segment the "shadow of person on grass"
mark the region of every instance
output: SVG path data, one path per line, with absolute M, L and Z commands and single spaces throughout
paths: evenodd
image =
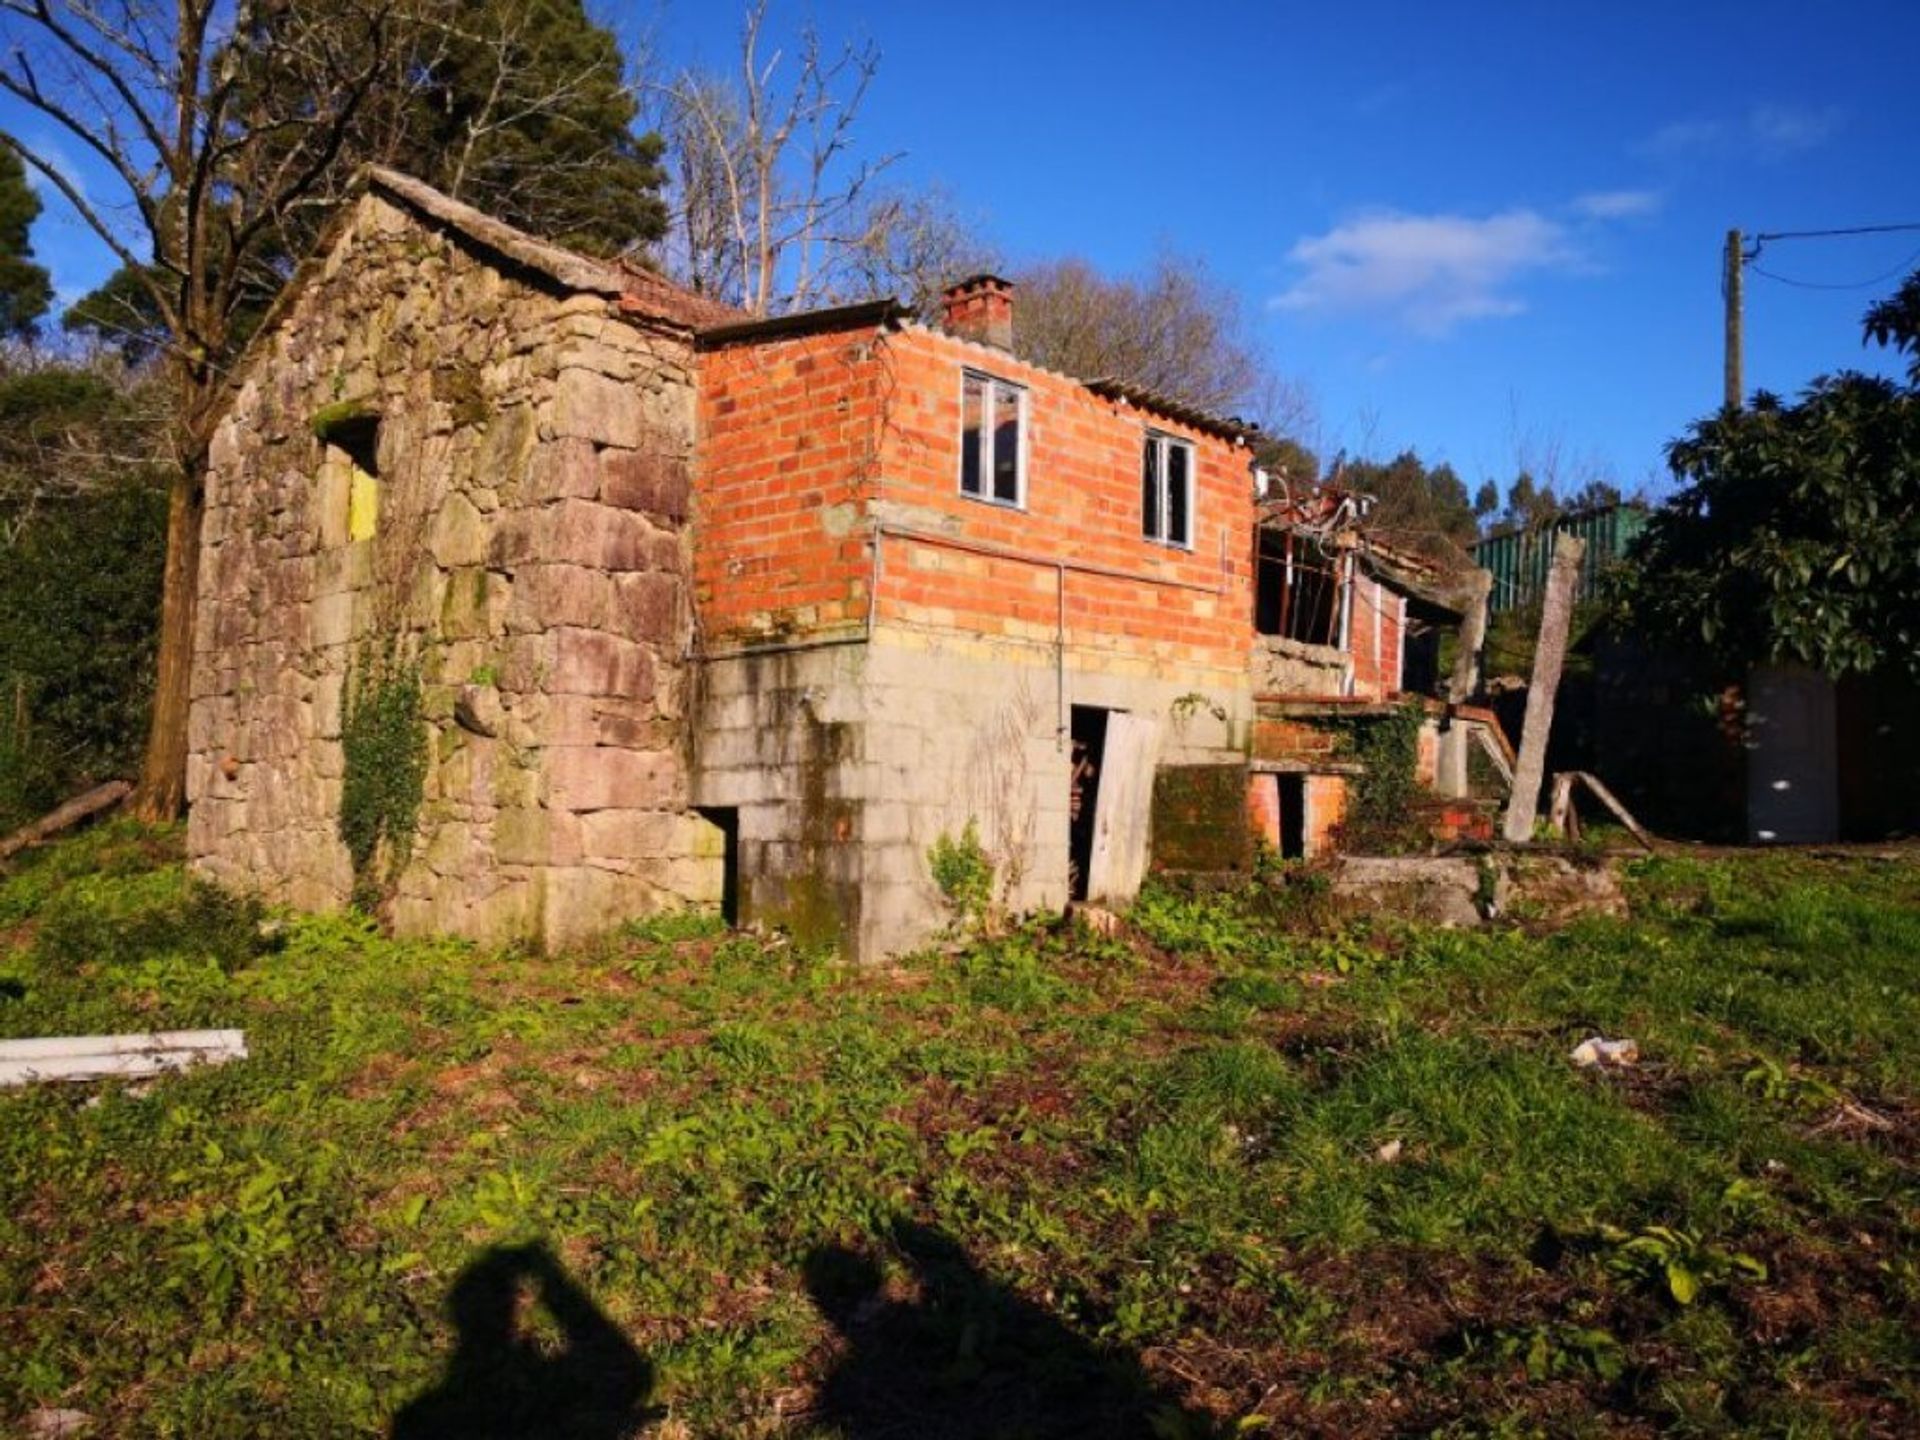
M 815 1419 L 847 1440 L 971 1440 L 975 1437 L 1155 1437 L 1202 1437 L 1215 1433 L 1209 1416 L 1187 1410 L 1150 1380 L 1135 1356 L 1098 1347 L 1031 1302 L 982 1273 L 953 1239 L 919 1223 L 897 1222 L 893 1242 L 910 1275 L 917 1299 L 889 1299 L 880 1262 L 870 1255 L 840 1247 L 816 1248 L 804 1261 L 805 1282 L 817 1308 L 844 1338 L 848 1352 L 820 1387 Z
M 453 1285 L 447 1306 L 457 1329 L 456 1348 L 438 1385 L 411 1401 L 394 1419 L 390 1440 L 608 1440 L 626 1440 L 650 1418 L 644 1406 L 653 1388 L 653 1367 L 567 1275 L 545 1244 L 491 1248 L 464 1269 Z M 529 1327 L 536 1305 L 558 1330 L 558 1344 L 547 1343 Z

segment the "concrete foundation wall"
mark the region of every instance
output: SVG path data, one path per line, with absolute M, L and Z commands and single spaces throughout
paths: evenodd
M 926 855 L 942 834 L 957 837 L 971 819 L 995 864 L 1001 899 L 1013 912 L 1062 908 L 1068 900 L 1070 762 L 1053 647 L 882 625 L 868 643 L 709 659 L 704 665 L 696 727 L 692 798 L 698 806 L 737 808 L 741 919 L 780 925 L 868 960 L 909 949 L 934 937 L 947 919 Z M 1123 710 L 1156 722 L 1162 765 L 1243 762 L 1252 706 L 1244 672 L 1145 673 L 1112 667 L 1111 658 L 1068 651 L 1064 704 Z

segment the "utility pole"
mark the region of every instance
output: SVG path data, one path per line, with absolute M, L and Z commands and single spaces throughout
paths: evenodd
M 1741 231 L 1736 228 L 1727 232 L 1724 281 L 1725 309 L 1725 409 L 1736 412 L 1742 407 L 1744 395 L 1743 373 L 1742 292 L 1744 257 Z

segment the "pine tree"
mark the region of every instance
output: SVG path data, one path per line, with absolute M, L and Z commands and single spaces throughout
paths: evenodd
M 48 270 L 32 261 L 30 231 L 43 206 L 27 180 L 25 166 L 5 136 L 0 134 L 0 337 L 31 339 L 37 332 L 37 322 L 51 304 L 52 288 Z

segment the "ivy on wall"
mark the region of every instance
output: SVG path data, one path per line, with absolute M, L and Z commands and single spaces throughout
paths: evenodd
M 344 772 L 338 831 L 347 848 L 354 872 L 353 904 L 371 912 L 388 896 L 409 856 L 423 798 L 429 752 L 420 661 L 403 654 L 397 642 L 389 640 L 364 643 L 348 676 L 342 723 Z
M 1392 852 L 1406 848 L 1419 792 L 1417 778 L 1418 742 L 1424 716 L 1419 702 L 1408 702 L 1385 714 L 1339 720 L 1343 755 L 1365 767 L 1350 783 L 1344 838 L 1347 849 Z

